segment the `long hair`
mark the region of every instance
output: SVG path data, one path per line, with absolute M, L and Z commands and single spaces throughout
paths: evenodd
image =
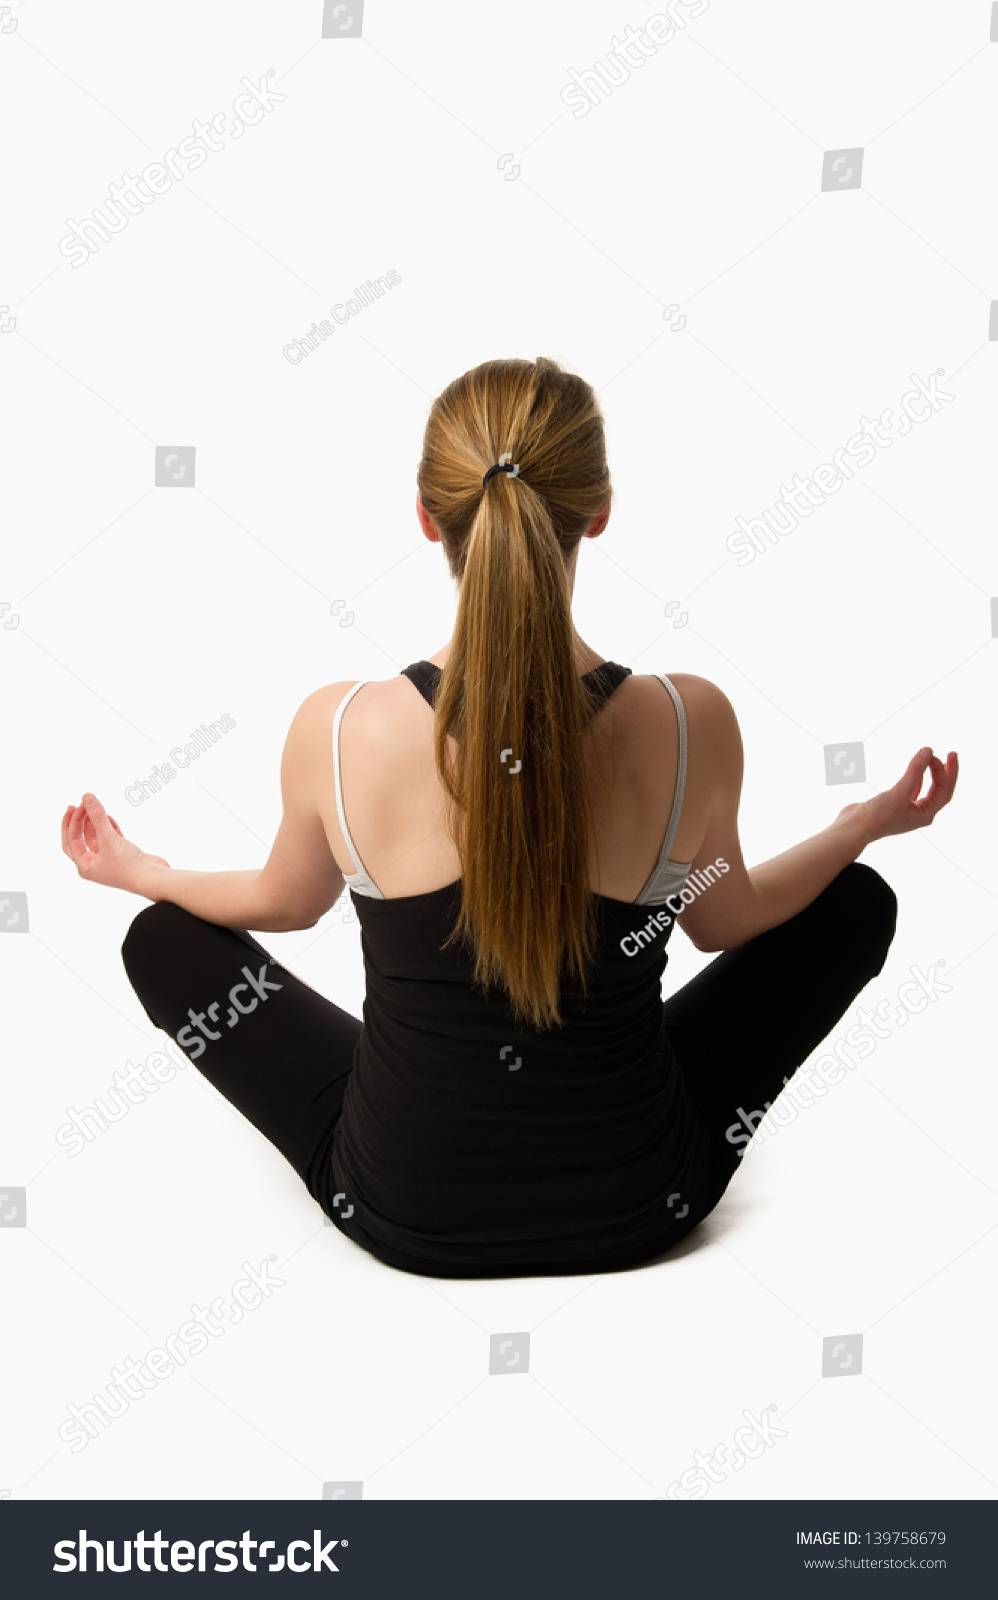
M 433 401 L 416 478 L 423 507 L 433 519 L 460 595 L 452 646 L 438 686 L 434 721 L 435 765 L 449 800 L 448 829 L 463 866 L 459 919 L 444 946 L 463 938 L 475 953 L 475 983 L 505 988 L 516 1024 L 541 1029 L 562 1025 L 558 997 L 565 972 L 586 992 L 586 973 L 594 954 L 597 921 L 589 879 L 590 846 L 599 858 L 583 732 L 600 703 L 581 680 L 574 657 L 568 565 L 586 529 L 611 496 L 602 417 L 592 386 L 547 359 L 488 361 L 457 378 Z M 483 487 L 483 475 L 505 454 L 520 474 L 495 473 Z

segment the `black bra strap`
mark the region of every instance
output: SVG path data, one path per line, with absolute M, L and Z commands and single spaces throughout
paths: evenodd
M 583 680 L 587 685 L 597 710 L 606 702 L 627 676 L 631 675 L 631 669 L 613 662 L 607 661 L 583 676 Z
M 607 660 L 581 677 L 587 687 L 594 712 L 604 704 L 624 679 L 631 674 L 632 669 Z M 429 661 L 421 660 L 402 669 L 401 675 L 407 676 L 430 706 L 433 707 L 442 669 Z
M 401 675 L 407 676 L 430 706 L 433 707 L 441 669 L 428 661 L 422 660 L 403 668 Z

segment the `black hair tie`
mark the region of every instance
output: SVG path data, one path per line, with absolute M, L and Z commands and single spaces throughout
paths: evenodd
M 482 484 L 483 488 L 495 473 L 504 472 L 514 477 L 520 474 L 520 464 L 511 464 L 511 452 L 506 452 L 500 458 L 499 462 L 492 466 L 483 477 Z

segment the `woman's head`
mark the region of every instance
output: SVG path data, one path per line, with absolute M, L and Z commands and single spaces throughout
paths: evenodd
M 468 371 L 449 385 L 434 402 L 427 423 L 417 481 L 422 506 L 436 524 L 453 578 L 462 581 L 471 533 L 485 498 L 508 491 L 542 498 L 561 554 L 570 562 L 584 533 L 597 515 L 608 508 L 611 486 L 606 457 L 603 419 L 591 385 L 544 357 L 533 363 L 521 360 L 495 360 Z M 484 475 L 509 451 L 508 459 L 521 468 L 516 480 L 506 484 L 510 474 L 497 473 L 483 486 Z
M 547 359 L 489 361 L 453 381 L 431 406 L 417 476 L 421 505 L 438 530 L 452 576 L 461 584 L 455 631 L 435 702 L 435 744 L 438 772 L 453 803 L 451 831 L 463 865 L 461 917 L 450 938 L 468 936 L 475 953 L 476 980 L 505 987 L 517 1022 L 546 1027 L 556 1023 L 563 962 L 583 985 L 594 938 L 593 899 L 588 888 L 590 848 L 596 846 L 583 733 L 594 706 L 576 666 L 568 570 L 583 535 L 605 521 L 611 492 L 602 418 L 592 387 Z M 520 468 L 516 476 L 502 471 L 482 480 L 502 456 Z

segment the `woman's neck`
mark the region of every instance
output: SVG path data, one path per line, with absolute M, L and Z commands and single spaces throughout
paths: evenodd
M 590 647 L 577 633 L 573 631 L 573 641 L 577 671 L 582 675 L 600 665 L 606 658 Z M 445 665 L 450 653 L 452 641 L 448 643 L 434 654 L 424 659 L 441 668 Z

